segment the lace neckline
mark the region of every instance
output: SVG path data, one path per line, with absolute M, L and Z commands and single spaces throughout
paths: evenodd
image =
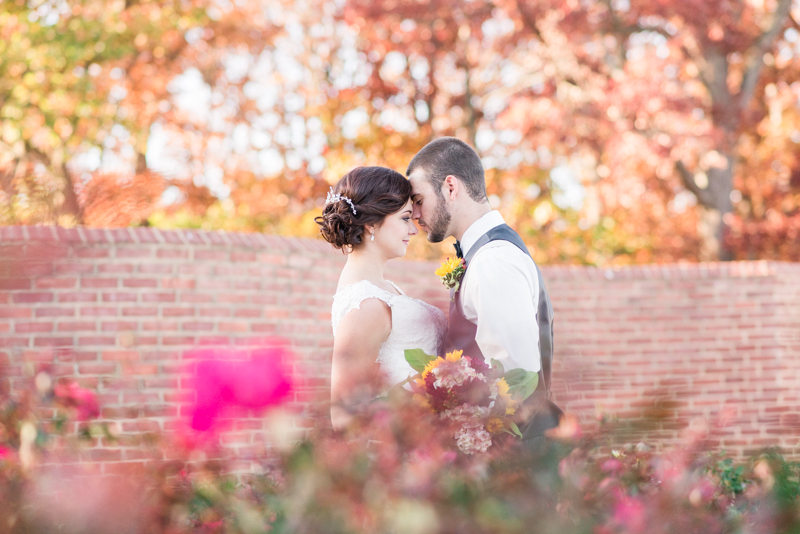
M 376 285 L 368 280 L 364 279 L 357 282 L 339 287 L 333 297 L 334 300 L 339 294 L 356 287 L 361 284 L 365 284 L 373 287 L 380 291 L 389 295 L 393 298 L 404 298 L 420 304 L 424 307 L 438 309 L 425 301 L 411 297 L 406 294 L 393 282 L 389 280 L 384 280 L 389 283 L 397 290 L 399 294 L 392 293 Z
M 384 280 L 395 288 L 398 294 L 393 293 L 389 291 L 378 286 L 367 279 L 364 279 L 357 282 L 341 286 L 337 289 L 336 294 L 337 294 L 346 290 L 365 283 L 369 285 L 374 287 L 380 291 L 388 294 L 394 297 L 407 297 L 407 295 L 393 282 L 389 280 Z

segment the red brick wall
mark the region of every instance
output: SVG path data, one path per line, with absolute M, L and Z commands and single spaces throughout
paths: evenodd
M 682 430 L 689 424 L 698 429 L 705 420 L 714 443 L 735 455 L 769 446 L 780 446 L 795 454 L 800 435 L 800 264 L 757 262 L 721 264 L 646 266 L 610 270 L 560 267 L 545 269 L 544 275 L 554 301 L 557 322 L 555 379 L 560 403 L 586 421 L 597 415 L 615 415 L 631 424 L 631 440 L 653 440 L 665 444 L 681 442 Z
M 238 348 L 258 346 L 276 335 L 288 340 L 303 376 L 290 404 L 297 414 L 292 423 L 300 429 L 321 423 L 310 418 L 311 406 L 326 399 L 331 345 L 330 302 L 344 257 L 321 241 L 262 235 L 135 228 L 109 230 L 38 227 L 0 227 L 0 358 L 13 385 L 40 362 L 52 363 L 53 374 L 73 378 L 99 391 L 103 418 L 120 423 L 123 446 L 106 447 L 102 440 L 89 457 L 105 460 L 104 469 L 113 471 L 117 462 L 142 461 L 139 438 L 144 432 L 173 430 L 180 400 L 181 367 L 187 350 L 208 345 Z M 634 422 L 626 439 L 673 443 L 680 440 L 682 428 L 697 417 L 714 423 L 722 412 L 728 424 L 713 434 L 719 445 L 736 454 L 766 445 L 794 446 L 800 437 L 798 362 L 800 358 L 800 264 L 748 263 L 634 267 L 609 269 L 551 267 L 542 269 L 556 312 L 556 363 L 553 380 L 558 404 L 590 425 L 599 413 Z M 446 309 L 449 297 L 433 274 L 434 264 L 422 262 L 392 262 L 386 275 L 413 295 Z M 269 424 L 258 416 L 244 419 L 224 438 L 226 445 L 241 454 L 256 452 L 269 441 Z

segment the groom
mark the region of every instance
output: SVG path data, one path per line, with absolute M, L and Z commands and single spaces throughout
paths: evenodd
M 518 421 L 526 447 L 537 450 L 543 447 L 545 430 L 558 426 L 562 411 L 549 400 L 553 353 L 553 310 L 540 273 L 519 235 L 506 224 L 500 213 L 491 209 L 486 195 L 484 170 L 477 154 L 470 146 L 456 138 L 442 137 L 430 143 L 414 156 L 406 172 L 412 186 L 413 218 L 426 233 L 429 242 L 438 243 L 450 236 L 456 237 L 456 254 L 466 260 L 466 271 L 451 301 L 446 350 L 463 350 L 465 355 L 499 360 L 506 370 L 518 368 L 539 373 L 538 389 L 518 410 Z

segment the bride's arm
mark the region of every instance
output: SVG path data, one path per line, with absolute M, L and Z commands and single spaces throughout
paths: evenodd
M 346 426 L 351 418 L 351 414 L 359 404 L 370 401 L 381 389 L 379 367 L 376 361 L 381 345 L 388 337 L 391 331 L 391 311 L 388 305 L 379 299 L 372 298 L 361 301 L 359 309 L 354 309 L 346 314 L 338 325 L 334 341 L 331 376 L 331 416 L 333 428 L 339 430 Z

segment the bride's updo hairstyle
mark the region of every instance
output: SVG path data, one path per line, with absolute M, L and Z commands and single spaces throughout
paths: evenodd
M 394 170 L 382 167 L 356 167 L 342 177 L 332 190 L 321 216 L 315 218 L 315 222 L 319 225 L 322 237 L 336 248 L 343 249 L 351 249 L 363 243 L 367 233 L 365 225 L 380 225 L 386 216 L 399 212 L 407 203 L 411 195 L 411 186 L 409 181 L 402 175 Z

